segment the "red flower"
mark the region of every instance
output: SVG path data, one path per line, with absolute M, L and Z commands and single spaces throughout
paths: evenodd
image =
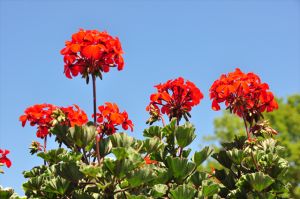
M 98 129 L 99 133 L 103 134 L 110 135 L 115 133 L 117 129 L 117 126 L 121 125 L 124 130 L 127 130 L 129 127 L 133 132 L 133 125 L 132 121 L 128 119 L 128 115 L 126 111 L 120 112 L 118 107 L 115 103 L 111 103 L 107 102 L 103 105 L 98 107 L 99 113 L 96 114 L 97 120 L 98 125 L 99 125 L 97 129 Z
M 22 126 L 24 127 L 27 121 L 29 121 L 31 126 L 38 125 L 37 129 L 38 129 L 36 133 L 37 137 L 42 138 L 43 138 L 48 135 L 49 131 L 49 130 L 52 126 L 51 122 L 53 119 L 51 116 L 53 112 L 53 111 L 57 109 L 57 107 L 51 104 L 38 104 L 28 108 L 25 110 L 25 114 L 21 116 L 19 120 L 22 122 Z
M 88 81 L 88 75 L 92 74 L 101 78 L 102 78 L 102 72 L 109 72 L 110 67 L 116 67 L 117 65 L 118 70 L 122 70 L 124 66 L 124 61 L 122 56 L 123 52 L 122 49 L 121 44 L 118 38 L 110 36 L 107 32 L 100 32 L 96 30 L 86 30 L 80 29 L 80 31 L 72 35 L 72 41 L 66 41 L 65 46 L 66 47 L 61 50 L 61 54 L 64 55 L 64 63 L 65 61 L 64 72 L 66 76 L 71 79 L 74 76 L 81 74 L 83 78 L 87 78 Z
M 146 164 L 156 164 L 159 163 L 155 160 L 152 160 L 150 159 L 150 155 L 148 155 L 144 157 L 144 160 Z
M 169 119 L 176 117 L 179 121 L 183 116 L 187 121 L 190 116 L 189 112 L 191 111 L 192 107 L 200 103 L 200 100 L 203 99 L 203 95 L 199 89 L 195 85 L 195 84 L 189 81 L 185 81 L 182 77 L 180 77 L 174 80 L 170 80 L 163 84 L 156 85 L 157 93 L 152 94 L 150 97 L 151 103 L 147 106 L 146 110 L 149 111 L 151 115 L 156 115 L 161 113 L 169 115 Z M 155 113 L 150 112 L 155 110 Z
M 86 113 L 80 109 L 77 105 L 74 105 L 76 109 L 72 106 L 68 107 L 58 107 L 54 105 L 50 104 L 37 104 L 26 109 L 24 115 L 20 116 L 20 120 L 22 123 L 23 128 L 28 120 L 31 126 L 37 125 L 37 134 L 36 132 L 37 137 L 42 138 L 46 137 L 49 133 L 49 131 L 54 125 L 58 123 L 63 124 L 69 126 L 73 126 L 77 125 L 80 126 L 84 124 L 88 121 Z
M 11 167 L 11 163 L 12 164 L 10 160 L 5 156 L 11 152 L 8 150 L 4 150 L 0 149 L 0 156 L 1 154 L 0 159 L 0 163 L 5 164 L 8 168 Z
M 265 83 L 261 83 L 260 79 L 255 73 L 250 73 L 244 74 L 238 67 L 235 71 L 228 74 L 221 75 L 220 79 L 216 80 L 213 84 L 210 89 L 210 97 L 213 101 L 212 102 L 212 110 L 220 110 L 220 106 L 219 103 L 225 102 L 226 107 L 231 111 L 241 117 L 244 117 L 248 121 L 255 119 L 257 121 L 261 117 L 261 113 L 265 111 L 270 112 L 279 107 L 273 95 L 269 90 L 269 86 Z
M 60 108 L 66 116 L 67 120 L 69 124 L 69 126 L 74 127 L 72 126 L 78 125 L 76 126 L 81 126 L 87 123 L 88 121 L 88 119 L 86 113 L 82 110 L 80 109 L 78 105 L 74 104 L 74 105 L 76 109 L 75 110 L 73 106 L 66 107 L 62 107 Z

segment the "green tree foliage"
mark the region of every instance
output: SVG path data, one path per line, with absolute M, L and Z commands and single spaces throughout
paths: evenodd
M 285 155 L 286 159 L 288 160 L 290 165 L 290 169 L 288 174 L 289 180 L 292 186 L 291 191 L 292 196 L 296 198 L 300 198 L 300 185 L 299 187 L 300 179 L 300 97 L 299 93 L 294 95 L 288 96 L 286 100 L 282 99 L 278 99 L 279 109 L 270 113 L 265 113 L 264 116 L 266 120 L 268 120 L 271 125 L 278 133 L 276 137 L 281 145 L 282 145 L 287 149 Z M 205 137 L 204 140 L 215 141 L 219 141 L 219 143 L 228 142 L 232 142 L 236 135 L 247 135 L 244 131 L 244 125 L 242 120 L 234 115 L 224 111 L 224 115 L 215 119 L 214 124 L 215 128 L 214 135 Z M 215 163 L 211 162 L 210 165 L 215 165 Z

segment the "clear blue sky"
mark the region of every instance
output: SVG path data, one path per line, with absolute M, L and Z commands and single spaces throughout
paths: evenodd
M 213 81 L 223 73 L 233 71 L 235 67 L 240 67 L 244 72 L 252 71 L 260 75 L 263 81 L 267 82 L 276 95 L 282 97 L 300 91 L 300 2 L 295 0 L 275 1 L 164 1 L 82 1 L 54 1 L 50 2 L 1 0 L 0 7 L 0 43 L 1 47 L 0 54 L 0 111 L 0 147 L 12 151 L 9 156 L 13 163 L 10 169 L 4 168 L 6 173 L 0 176 L 0 185 L 14 187 L 18 193 L 23 194 L 21 185 L 24 180 L 22 172 L 42 163 L 41 159 L 29 154 L 28 146 L 35 137 L 35 128 L 28 126 L 22 128 L 18 119 L 26 107 L 39 103 L 52 103 L 58 105 L 79 104 L 90 116 L 92 111 L 92 85 L 86 85 L 84 80 L 79 77 L 69 81 L 63 74 L 63 60 L 59 52 L 64 46 L 64 42 L 80 28 L 106 30 L 111 34 L 120 38 L 125 53 L 125 69 L 120 72 L 114 70 L 104 76 L 104 81 L 97 81 L 98 104 L 108 101 L 116 102 L 122 109 L 126 109 L 135 125 L 135 130 L 131 135 L 140 138 L 148 116 L 145 110 L 150 94 L 155 91 L 152 85 L 180 76 L 195 82 L 205 95 L 205 99 L 192 112 L 192 121 L 197 127 L 197 137 L 193 145 L 194 151 L 205 145 L 201 139 L 204 135 L 213 134 L 213 118 L 222 113 L 211 111 L 211 103 L 208 97 L 208 90 Z M 51 142 L 49 147 L 54 148 L 55 144 Z

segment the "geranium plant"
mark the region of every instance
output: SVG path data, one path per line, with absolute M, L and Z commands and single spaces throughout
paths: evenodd
M 107 32 L 80 29 L 80 31 L 72 35 L 71 41 L 67 41 L 61 53 L 64 57 L 64 70 L 66 77 L 71 78 L 80 74 L 88 83 L 91 76 L 93 85 L 93 114 L 90 122 L 85 112 L 76 105 L 64 107 L 48 104 L 37 104 L 26 109 L 20 120 L 24 127 L 27 122 L 32 126 L 37 126 L 36 136 L 44 140 L 44 145 L 34 140 L 30 146 L 30 153 L 44 160 L 44 164 L 35 167 L 23 173 L 27 181 L 22 185 L 27 198 L 129 198 L 133 199 L 142 198 L 161 198 L 182 199 L 205 198 L 284 198 L 288 197 L 288 184 L 285 179 L 285 175 L 288 170 L 288 163 L 282 156 L 284 149 L 275 140 L 276 131 L 270 127 L 269 123 L 263 120 L 263 111 L 271 111 L 278 108 L 277 104 L 266 83 L 262 83 L 259 77 L 253 73 L 243 73 L 239 68 L 234 72 L 224 75 L 214 82 L 210 90 L 213 110 L 220 110 L 220 103 L 225 102 L 226 109 L 244 119 L 246 137 L 236 137 L 235 142 L 223 144 L 224 149 L 214 153 L 212 149 L 207 147 L 195 152 L 189 147 L 196 137 L 196 130 L 193 124 L 189 122 L 192 108 L 199 104 L 204 96 L 198 87 L 192 82 L 181 77 L 156 85 L 157 91 L 150 96 L 150 101 L 146 109 L 151 116 L 146 123 L 150 125 L 143 132 L 145 139 L 141 140 L 136 139 L 121 131 L 133 130 L 134 125 L 127 112 L 120 109 L 117 104 L 108 101 L 97 107 L 96 88 L 96 77 L 102 78 L 104 73 L 109 71 L 111 67 L 117 67 L 119 71 L 124 68 L 123 53 L 121 44 L 118 38 L 110 36 Z M 221 164 L 220 169 L 204 170 L 202 164 L 211 156 Z M 0 198 L 20 198 L 10 189 L 0 188 Z M 57 149 L 47 150 L 47 136 L 54 136 L 57 143 Z M 11 163 L 6 156 L 9 151 L 0 150 L 0 163 L 10 167 Z M 152 125 L 158 121 L 162 121 L 162 125 L 156 126 Z M 163 119 L 166 114 L 168 123 Z

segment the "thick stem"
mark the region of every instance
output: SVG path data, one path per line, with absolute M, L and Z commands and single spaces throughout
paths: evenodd
M 44 138 L 44 153 L 46 153 L 47 149 L 46 151 L 47 143 L 47 134 Z
M 95 75 L 92 75 L 93 89 L 93 103 L 94 119 L 94 125 L 97 129 L 96 114 L 96 105 L 97 107 L 96 102 L 96 79 Z M 98 134 L 95 139 L 96 141 L 96 151 L 98 163 L 99 165 L 101 160 L 99 149 L 100 149 L 99 145 Z
M 252 139 L 251 138 L 250 132 L 249 132 L 248 128 L 245 117 L 243 117 L 244 124 L 247 134 L 248 140 Z
M 47 151 L 46 149 L 47 145 L 47 134 L 44 138 L 44 153 L 48 152 Z M 44 160 L 44 165 L 46 165 L 46 160 Z
M 86 164 L 89 164 L 89 161 L 84 147 L 83 149 L 82 147 L 84 159 Z
M 178 155 L 181 159 L 182 157 L 183 148 L 181 147 L 179 147 L 179 155 Z

